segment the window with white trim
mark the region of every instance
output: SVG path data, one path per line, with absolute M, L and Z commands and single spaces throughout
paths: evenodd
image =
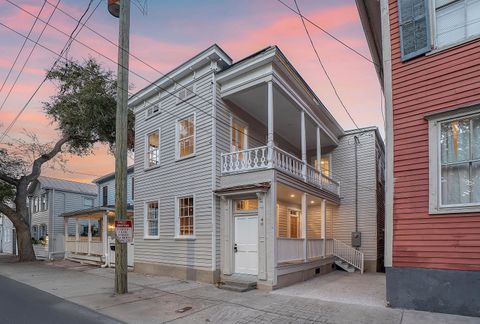
M 195 154 L 195 115 L 193 114 L 184 119 L 180 119 L 177 123 L 177 158 L 179 159 L 191 156 Z
M 41 205 L 41 211 L 46 211 L 48 208 L 48 197 L 47 193 L 43 193 L 45 194 L 42 194 L 40 199 Z
M 88 198 L 84 197 L 83 200 L 83 207 L 86 209 L 95 207 L 94 206 L 94 199 L 92 198 Z
M 33 239 L 37 240 L 39 239 L 38 232 L 38 227 L 37 225 L 33 225 L 32 228 L 32 232 L 31 234 Z
M 480 35 L 480 0 L 434 0 L 434 8 L 436 32 L 435 31 L 436 45 L 438 47 L 442 47 L 457 43 L 478 35 Z
M 248 130 L 247 125 L 244 123 L 235 118 L 232 118 L 231 127 L 231 152 L 236 152 L 244 150 L 248 148 L 248 137 L 247 139 Z
M 430 181 L 430 212 L 462 212 L 480 209 L 480 114 L 472 115 L 435 121 L 430 121 Z
M 146 156 L 147 163 L 147 167 L 153 167 L 160 164 L 160 132 L 161 131 L 157 130 L 153 132 L 152 132 L 147 135 Z
M 47 232 L 47 226 L 46 224 L 42 224 L 39 226 L 38 233 L 38 239 L 41 240 L 45 240 L 48 233 Z
M 159 205 L 158 201 L 152 201 L 146 203 L 145 222 L 145 237 L 158 237 L 159 235 Z
M 291 238 L 299 238 L 300 236 L 300 211 L 298 210 L 288 209 L 288 237 Z
M 195 233 L 194 228 L 194 221 L 195 223 L 194 214 L 194 196 L 188 196 L 184 197 L 177 198 L 177 232 L 177 237 L 193 237 Z

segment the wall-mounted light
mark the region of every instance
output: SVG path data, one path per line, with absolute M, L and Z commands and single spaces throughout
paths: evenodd
M 291 194 L 290 197 L 293 198 L 296 196 L 293 194 Z

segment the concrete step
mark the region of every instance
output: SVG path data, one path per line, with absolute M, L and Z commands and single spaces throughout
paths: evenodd
M 219 288 L 221 289 L 239 292 L 243 292 L 251 290 L 256 289 L 257 285 L 257 281 L 250 278 L 240 277 L 236 277 L 232 276 L 231 278 L 223 278 L 222 282 L 219 284 Z
M 335 263 L 338 267 L 348 272 L 352 273 L 356 271 L 356 268 L 346 262 L 342 260 L 336 260 Z

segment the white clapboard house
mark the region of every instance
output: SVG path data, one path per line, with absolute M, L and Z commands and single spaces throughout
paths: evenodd
M 377 271 L 382 265 L 383 249 L 383 185 L 384 145 L 376 127 L 348 131 L 344 130 L 277 46 L 268 47 L 235 63 L 219 46 L 213 45 L 130 97 L 129 106 L 135 113 L 135 270 L 140 272 L 169 275 L 196 280 L 227 283 L 246 279 L 249 285 L 267 289 L 272 289 L 328 272 L 337 266 L 350 271 Z

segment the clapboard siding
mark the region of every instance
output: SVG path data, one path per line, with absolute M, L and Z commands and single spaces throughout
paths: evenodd
M 480 270 L 480 237 L 478 231 L 480 223 L 480 213 L 461 214 L 429 215 L 428 206 L 429 201 L 428 146 L 428 122 L 423 118 L 426 114 L 452 108 L 472 105 L 480 102 L 480 38 L 451 48 L 403 62 L 400 57 L 400 47 L 397 4 L 396 0 L 389 0 L 391 32 L 393 111 L 394 165 L 394 174 L 393 263 L 394 267 L 411 267 L 468 270 Z
M 107 197 L 108 199 L 107 206 L 115 206 L 115 178 L 111 178 L 106 181 L 102 181 L 97 183 L 98 193 L 98 197 L 97 202 L 95 206 L 103 206 L 103 187 L 108 186 Z M 127 173 L 127 204 L 133 206 L 134 194 L 132 197 L 132 178 L 134 177 L 133 170 L 129 170 Z
M 17 240 L 13 236 L 13 231 L 14 227 L 12 222 L 4 215 L 0 215 L 0 219 L 1 217 L 0 224 L 0 253 L 15 254 L 16 251 L 13 251 L 14 243 L 13 245 L 13 240 Z
M 361 233 L 362 239 L 360 250 L 365 254 L 365 260 L 377 260 L 378 256 L 378 236 L 377 229 L 379 220 L 377 200 L 377 166 L 380 161 L 377 161 L 377 151 L 383 147 L 377 143 L 378 140 L 375 131 L 370 129 L 363 132 L 359 131 L 355 133 L 346 135 L 341 138 L 339 145 L 332 153 L 332 169 L 333 177 L 339 181 L 341 185 L 341 202 L 338 208 L 338 217 L 334 217 L 334 237 L 350 245 L 351 243 L 351 233 L 355 231 L 355 143 L 354 136 L 358 136 L 359 141 L 358 148 L 358 229 Z
M 135 262 L 158 263 L 193 267 L 208 270 L 212 270 L 212 241 L 213 237 L 212 218 L 212 142 L 213 138 L 212 127 L 213 100 L 212 93 L 212 73 L 207 66 L 196 71 L 196 95 L 184 103 L 178 103 L 175 97 L 166 94 L 162 100 L 162 106 L 161 113 L 145 120 L 145 111 L 141 110 L 136 112 L 135 139 L 135 252 Z M 196 152 L 194 157 L 176 161 L 175 152 L 175 131 L 177 119 L 189 116 L 195 112 L 196 124 Z M 194 195 L 195 233 L 195 240 L 183 240 L 175 239 L 175 210 L 176 196 Z M 146 201 L 159 201 L 160 218 L 159 239 L 144 239 L 144 218 Z M 160 167 L 145 170 L 145 135 L 160 128 Z M 184 85 L 192 79 L 191 75 L 188 79 L 178 81 Z

